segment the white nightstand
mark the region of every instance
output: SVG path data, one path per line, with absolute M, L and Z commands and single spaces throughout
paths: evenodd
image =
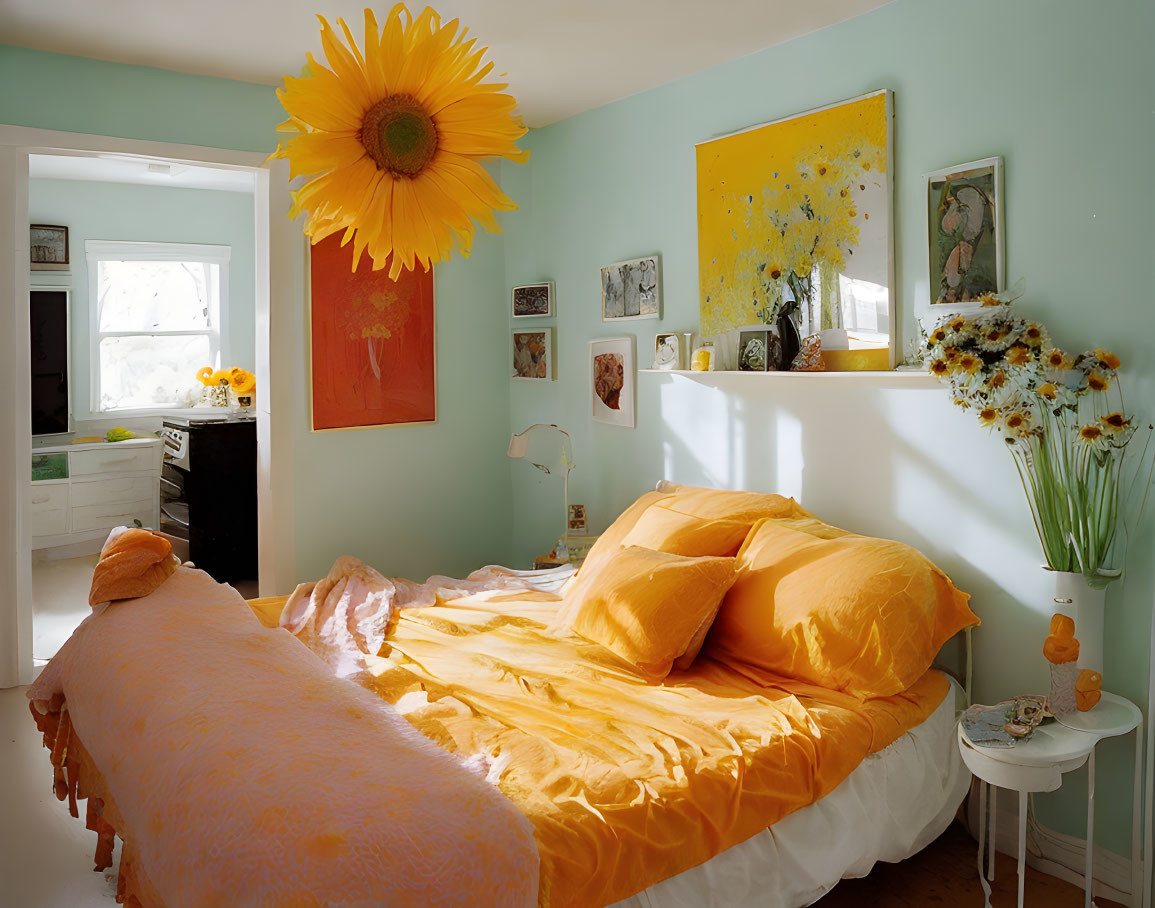
M 993 789 L 991 793 L 992 806 L 989 815 L 991 845 L 987 875 L 983 875 L 983 859 L 987 836 L 988 816 L 986 805 L 988 785 L 1017 791 L 1019 795 L 1018 828 L 1018 906 L 1024 905 L 1025 842 L 1028 792 L 1053 791 L 1060 787 L 1064 773 L 1088 764 L 1088 785 L 1085 884 L 1085 907 L 1092 907 L 1093 876 L 1092 872 L 1095 780 L 1095 747 L 1100 739 L 1136 732 L 1135 787 L 1132 833 L 1132 893 L 1141 893 L 1142 887 L 1139 824 L 1139 806 L 1142 796 L 1142 716 L 1135 704 L 1117 695 L 1103 693 L 1101 702 L 1092 710 L 1072 718 L 1079 728 L 1071 728 L 1054 721 L 1037 728 L 1029 740 L 1009 748 L 986 747 L 974 744 L 967 738 L 961 724 L 958 728 L 959 747 L 965 764 L 980 781 L 978 869 L 985 896 L 985 906 L 990 906 L 990 887 L 987 880 L 993 879 L 995 846 L 994 839 L 995 812 Z

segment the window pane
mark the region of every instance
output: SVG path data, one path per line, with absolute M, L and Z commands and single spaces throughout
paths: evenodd
M 103 338 L 100 344 L 100 410 L 160 407 L 187 406 L 199 399 L 202 386 L 194 377 L 200 368 L 212 362 L 209 337 L 205 335 L 177 336 L 141 336 Z
M 220 266 L 194 262 L 146 261 L 100 261 L 98 265 L 98 289 L 100 304 L 100 331 L 202 330 L 211 327 L 210 307 L 217 294 Z

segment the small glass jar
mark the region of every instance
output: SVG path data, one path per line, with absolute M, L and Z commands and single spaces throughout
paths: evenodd
M 694 351 L 691 363 L 691 371 L 712 371 L 714 367 L 714 350 L 712 342 L 705 342 Z

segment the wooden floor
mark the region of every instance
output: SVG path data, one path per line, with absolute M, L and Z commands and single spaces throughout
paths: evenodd
M 983 896 L 976 870 L 977 844 L 957 821 L 937 840 L 916 856 L 897 864 L 877 863 L 869 876 L 858 880 L 843 880 L 830 893 L 815 904 L 820 908 L 921 908 L 925 906 L 976 908 L 983 905 Z M 1025 888 L 1025 905 L 1051 908 L 1083 908 L 1085 892 L 1078 887 L 1028 867 Z M 992 883 L 992 908 L 1012 908 L 1017 905 L 1017 863 L 1014 858 L 1000 853 L 997 857 L 995 879 Z M 1095 903 L 1100 908 L 1121 908 L 1117 903 L 1097 896 Z

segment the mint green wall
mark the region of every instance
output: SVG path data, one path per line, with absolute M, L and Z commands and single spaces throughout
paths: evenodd
M 423 579 L 433 571 L 461 575 L 488 562 L 508 563 L 511 532 L 510 483 L 506 460 L 508 403 L 505 373 L 504 270 L 500 238 L 479 234 L 470 260 L 458 258 L 436 269 L 438 385 L 438 420 L 435 425 L 315 434 L 308 432 L 308 398 L 304 387 L 308 358 L 304 297 L 274 300 L 277 318 L 288 317 L 293 371 L 273 378 L 292 387 L 294 504 L 298 580 L 317 579 L 341 553 L 357 555 L 387 574 Z M 286 118 L 270 87 L 0 46 L 0 123 L 76 132 L 266 152 L 276 147 L 275 125 Z
M 229 291 L 223 366 L 238 365 L 251 370 L 255 367 L 255 306 L 254 207 L 253 194 L 60 179 L 31 179 L 29 185 L 29 215 L 32 222 L 69 226 L 72 291 L 73 406 L 78 434 L 90 434 L 80 422 L 95 417 L 89 410 L 91 393 L 90 294 L 84 241 L 90 240 L 215 244 L 230 246 Z
M 1040 650 L 1051 611 L 1042 558 L 1011 460 L 997 440 L 949 404 L 943 391 L 900 380 L 721 377 L 715 386 L 680 377 L 639 374 L 637 429 L 614 428 L 591 422 L 586 367 L 590 338 L 636 334 L 640 366 L 647 366 L 655 332 L 697 330 L 695 142 L 885 87 L 895 90 L 896 260 L 898 307 L 905 336 L 914 333 L 914 312 L 927 298 L 923 172 L 995 154 L 1005 156 L 1008 278 L 1028 280 L 1021 311 L 1045 321 L 1059 341 L 1079 349 L 1105 345 L 1125 358 L 1128 405 L 1155 417 L 1155 366 L 1151 360 L 1150 199 L 1134 180 L 1149 171 L 1154 138 L 1155 70 L 1148 43 L 1155 32 L 1155 4 L 1095 5 L 1072 0 L 978 0 L 963 7 L 945 0 L 898 0 L 864 16 L 533 132 L 529 165 L 503 168 L 504 187 L 526 210 L 507 222 L 506 283 L 554 279 L 558 288 L 557 338 L 557 383 L 511 383 L 511 431 L 537 421 L 556 422 L 575 436 L 570 501 L 586 503 L 595 529 L 602 529 L 632 498 L 663 476 L 682 482 L 785 491 L 829 521 L 858 531 L 901 539 L 920 547 L 970 592 L 985 625 L 976 633 L 976 693 L 981 702 L 1046 689 L 1047 669 Z M 1153 583 L 1151 513 L 1130 561 L 1130 576 L 1109 593 L 1107 688 L 1145 704 Z M 662 253 L 664 318 L 617 327 L 600 323 L 598 269 L 607 263 L 653 252 Z M 1098 842 L 1128 855 L 1131 738 L 1100 747 Z M 515 557 L 523 561 L 552 544 L 552 488 L 514 463 Z M 1076 773 L 1058 793 L 1038 798 L 1042 821 L 1081 836 L 1085 775 Z
M 270 86 L 173 72 L 158 68 L 130 66 L 84 58 L 0 45 L 0 123 L 80 133 L 254 151 L 273 150 L 273 127 L 286 118 Z

